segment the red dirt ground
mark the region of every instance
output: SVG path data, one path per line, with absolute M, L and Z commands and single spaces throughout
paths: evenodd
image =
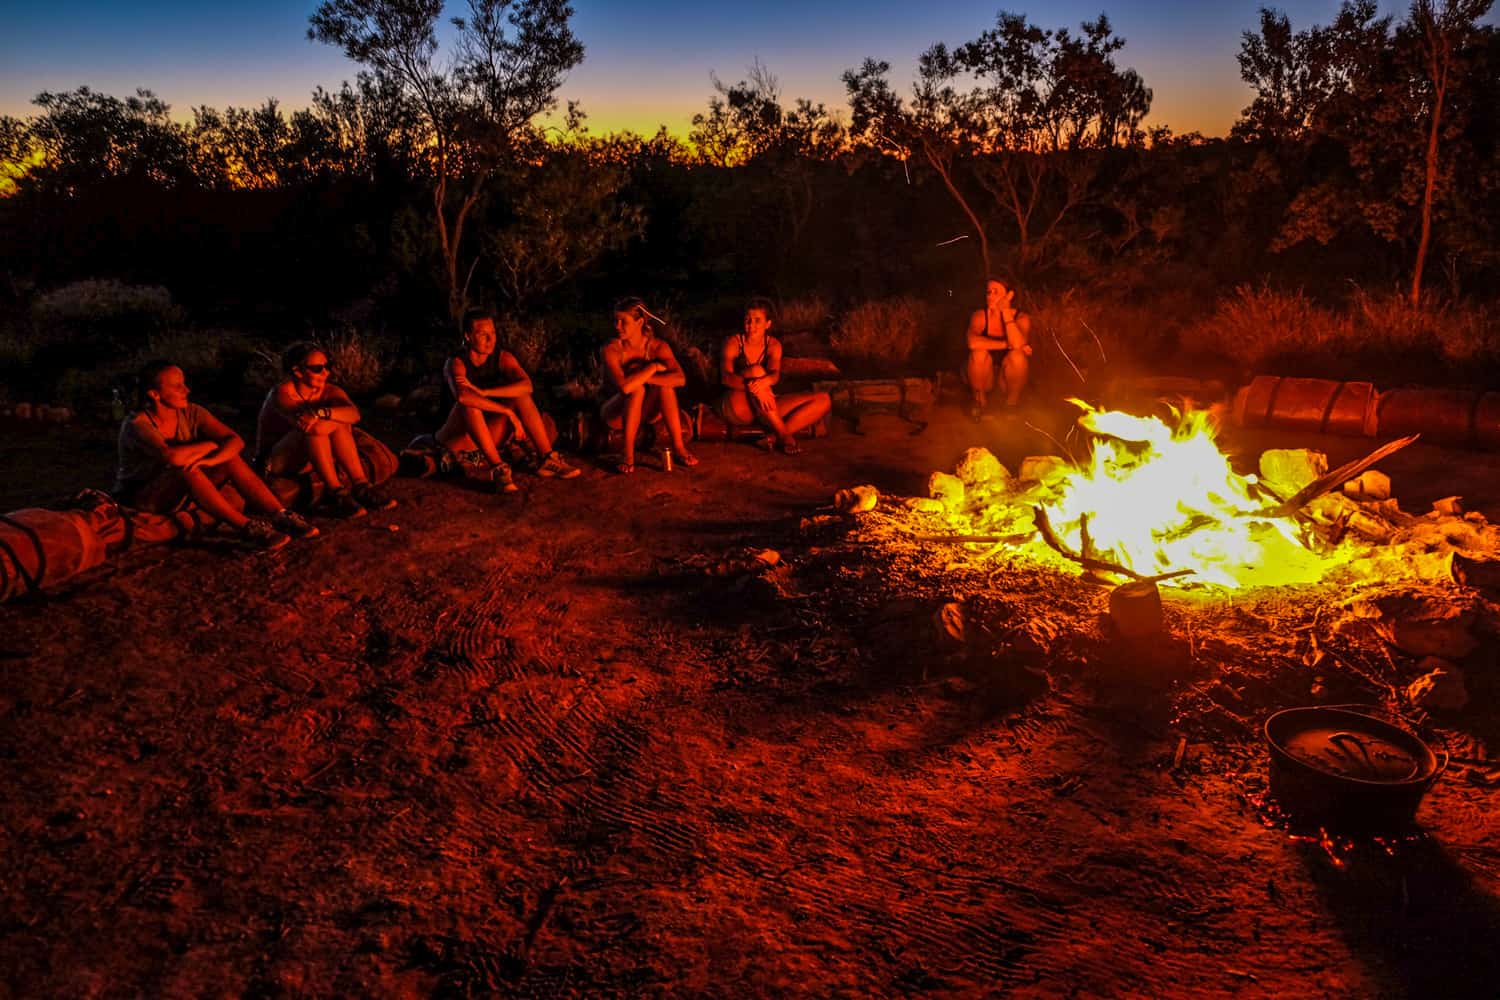
M 1500 852 L 1493 789 L 1452 768 L 1423 802 L 1421 836 L 1388 848 L 1367 842 L 1333 853 L 1269 824 L 1255 804 L 1266 762 L 1252 728 L 1173 714 L 1178 696 L 1113 683 L 1169 649 L 1078 653 L 1104 605 L 1105 591 L 1020 571 L 995 576 L 986 597 L 999 610 L 1052 602 L 1061 635 L 1048 690 L 1017 690 L 1033 676 L 997 660 L 993 674 L 942 659 L 918 629 L 948 586 L 940 570 L 905 579 L 900 562 L 798 527 L 840 487 L 866 482 L 909 495 L 971 444 L 989 444 L 1005 462 L 1050 449 L 996 423 L 977 427 L 944 410 L 922 436 L 891 418 L 811 443 L 795 461 L 740 445 L 699 445 L 700 467 L 613 477 L 593 467 L 571 484 L 523 478 L 520 496 L 500 499 L 441 481 L 395 481 L 399 507 L 269 555 L 209 543 L 141 550 L 41 601 L 0 607 L 0 814 L 5 840 L 0 896 L 0 968 L 11 996 L 514 995 L 1328 996 L 1493 996 L 1500 967 Z M 1283 599 L 1247 604 L 1217 645 L 1198 639 L 1187 684 L 1238 676 L 1246 720 L 1311 698 L 1275 643 Z M 106 481 L 113 450 L 103 427 L 67 456 L 46 457 L 61 441 L 13 426 L 2 429 L 5 510 Z M 1500 518 L 1500 465 L 1494 457 L 1417 446 L 1383 464 L 1410 510 L 1451 492 Z M 762 586 L 704 574 L 700 565 L 744 545 L 780 550 L 789 569 Z M 1492 702 L 1464 717 L 1470 760 L 1500 739 Z M 1343 461 L 1369 449 L 1365 440 L 1302 439 Z M 1265 671 L 1228 669 L 1266 642 Z M 952 585 L 976 598 L 972 572 Z

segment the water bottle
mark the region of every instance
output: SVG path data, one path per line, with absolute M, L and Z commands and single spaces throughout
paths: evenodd
M 124 399 L 120 389 L 118 387 L 111 389 L 111 400 L 110 409 L 112 420 L 116 423 L 123 421 L 126 415 L 126 408 Z
M 671 447 L 666 447 L 662 449 L 662 468 L 664 472 L 673 472 L 673 459 Z

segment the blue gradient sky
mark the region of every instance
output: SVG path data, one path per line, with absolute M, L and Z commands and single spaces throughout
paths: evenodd
M 1256 26 L 1259 1 L 1056 0 L 1045 5 L 989 0 L 753 0 L 742 5 L 683 0 L 575 0 L 574 29 L 588 49 L 585 61 L 570 77 L 560 96 L 580 100 L 596 134 L 624 127 L 650 133 L 660 123 L 683 135 L 712 92 L 710 72 L 732 84 L 757 57 L 780 79 L 784 98 L 809 97 L 840 109 L 847 107 L 838 75 L 870 56 L 892 62 L 894 81 L 905 89 L 920 51 L 935 42 L 962 43 L 994 23 L 998 9 L 1025 11 L 1041 27 L 1075 26 L 1104 10 L 1127 44 L 1116 60 L 1137 69 L 1156 94 L 1149 123 L 1221 136 L 1250 98 L 1234 62 L 1241 33 Z M 141 86 L 155 91 L 183 117 L 196 105 L 255 106 L 274 96 L 287 108 L 303 107 L 317 84 L 333 89 L 358 71 L 337 50 L 304 37 L 313 0 L 271 0 L 250 5 L 151 0 L 129 5 L 98 0 L 6 0 L 0 11 L 0 114 L 28 116 L 35 93 L 83 86 L 124 97 Z M 1339 0 L 1289 0 L 1281 5 L 1297 29 L 1331 20 Z M 1399 14 L 1404 4 L 1382 3 L 1382 10 Z M 463 13 L 464 3 L 449 3 L 452 14 Z

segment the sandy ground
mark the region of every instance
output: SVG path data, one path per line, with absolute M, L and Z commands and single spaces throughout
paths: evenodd
M 1251 733 L 1182 718 L 1169 691 L 1118 691 L 1120 674 L 1153 672 L 1153 650 L 1117 650 L 1101 664 L 1059 652 L 1038 689 L 1012 668 L 951 667 L 915 628 L 944 593 L 943 568 L 907 579 L 898 564 L 798 528 L 839 487 L 860 483 L 911 495 L 970 444 L 989 444 L 1004 461 L 1051 450 L 1025 430 L 942 411 L 923 435 L 890 417 L 810 443 L 801 459 L 765 455 L 745 445 L 699 445 L 700 467 L 615 477 L 594 466 L 570 484 L 522 477 L 523 493 L 503 499 L 443 481 L 395 481 L 400 506 L 268 555 L 211 542 L 138 551 L 42 600 L 0 607 L 0 806 L 5 858 L 0 884 L 0 991 L 16 996 L 516 995 L 1345 996 L 1493 996 L 1500 967 L 1500 839 L 1492 789 L 1450 772 L 1423 802 L 1420 837 L 1334 849 L 1288 835 L 1257 807 L 1266 761 Z M 59 431 L 0 429 L 0 495 L 7 510 L 105 481 L 114 451 L 103 427 L 64 454 Z M 1492 456 L 1416 446 L 1383 465 L 1411 510 L 1451 493 L 1500 520 L 1500 463 Z M 990 579 L 995 601 L 1057 595 L 1060 624 L 1098 619 L 1104 591 L 1018 572 Z M 1307 681 L 1277 660 L 1239 695 L 1252 722 L 1305 694 Z M 788 566 L 768 589 L 702 570 L 741 546 L 777 548 Z M 1199 643 L 1190 683 L 1253 649 L 1275 620 L 1251 606 L 1219 654 Z M 1301 438 L 1343 461 L 1369 449 L 1369 441 Z M 1494 709 L 1473 713 L 1468 753 L 1481 754 Z M 1286 437 L 1232 441 L 1249 454 Z

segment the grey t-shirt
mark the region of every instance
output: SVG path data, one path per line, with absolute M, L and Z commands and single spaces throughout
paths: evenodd
M 193 402 L 179 413 L 176 427 L 170 439 L 164 436 L 145 411 L 132 412 L 122 423 L 118 440 L 118 466 L 115 493 L 125 493 L 150 481 L 171 466 L 167 457 L 167 448 L 200 441 L 204 424 L 214 419 L 204 408 Z

